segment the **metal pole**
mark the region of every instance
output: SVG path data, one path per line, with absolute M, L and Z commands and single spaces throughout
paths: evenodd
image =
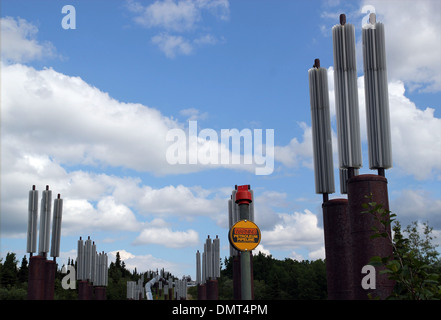
M 54 211 L 52 229 L 51 254 L 50 252 L 51 257 L 59 257 L 60 247 L 61 228 L 62 216 L 63 203 L 63 199 L 60 198 L 60 194 L 58 194 L 57 199 L 54 200 Z
M 240 255 L 241 283 L 241 300 L 252 300 L 251 272 L 250 259 L 250 251 L 242 251 Z M 238 186 L 238 190 L 236 194 L 236 201 L 239 205 L 239 214 L 240 220 L 249 220 L 250 216 L 250 210 L 249 206 L 252 200 L 248 184 L 243 186 Z
M 250 259 L 250 252 L 248 251 L 243 251 L 239 254 L 241 254 L 241 299 L 244 300 L 251 300 L 252 296 L 251 289 L 251 280 Z
M 28 221 L 27 244 L 27 252 L 31 254 L 31 255 L 36 252 L 37 244 L 37 226 L 38 220 L 37 222 L 38 212 L 38 192 L 35 188 L 35 185 L 33 185 L 32 189 L 29 193 L 28 212 Z
M 46 189 L 42 192 L 41 207 L 40 223 L 39 246 L 39 254 L 46 258 L 49 251 L 50 230 L 51 214 L 51 206 L 52 192 L 47 184 Z

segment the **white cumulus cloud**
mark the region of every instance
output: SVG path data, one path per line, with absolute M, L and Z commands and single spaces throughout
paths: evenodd
M 0 19 L 0 24 L 1 32 L 0 36 L 1 46 L 1 61 L 10 63 L 14 62 L 23 63 L 44 58 L 45 57 L 51 57 L 55 56 L 55 48 L 49 41 L 41 42 L 36 39 L 38 29 L 36 26 L 22 18 L 5 17 Z
M 133 243 L 135 245 L 140 245 L 155 244 L 162 245 L 169 248 L 180 248 L 184 247 L 197 245 L 199 242 L 199 236 L 196 231 L 191 229 L 186 231 L 174 231 L 168 228 L 147 228 L 142 230 L 140 234 Z

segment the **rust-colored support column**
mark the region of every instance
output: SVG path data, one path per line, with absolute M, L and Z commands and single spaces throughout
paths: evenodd
M 38 255 L 39 256 L 34 256 L 30 257 L 29 268 L 28 285 L 28 289 L 27 300 L 44 300 L 45 296 L 45 266 L 46 258 L 42 256 Z
M 95 298 L 95 300 L 106 300 L 106 287 L 102 286 L 98 286 L 94 288 Z
M 216 280 L 207 280 L 206 283 L 206 292 L 207 300 L 218 300 L 218 281 Z
M 241 300 L 241 270 L 240 266 L 241 264 L 240 259 L 240 255 L 236 255 L 238 256 L 233 256 L 233 299 L 236 300 Z
M 52 300 L 54 299 L 55 279 L 56 267 L 57 265 L 55 261 L 51 260 L 46 260 L 45 263 L 45 267 L 44 274 L 45 278 L 44 293 L 44 299 L 47 300 Z
M 90 300 L 90 290 L 88 281 L 83 280 L 78 282 L 78 300 Z
M 204 284 L 200 284 L 197 286 L 198 290 L 198 300 L 207 300 L 207 298 L 206 285 Z
M 347 300 L 352 298 L 352 273 L 351 236 L 350 221 L 348 209 L 348 199 L 334 199 L 323 203 L 323 214 L 324 236 L 325 243 L 326 265 L 328 300 Z
M 370 238 L 373 233 L 372 227 L 375 226 L 380 230 L 384 230 L 384 226 L 375 220 L 373 216 L 369 213 L 361 213 L 368 210 L 361 205 L 371 201 L 382 205 L 382 209 L 389 210 L 387 180 L 385 177 L 371 174 L 367 174 L 352 177 L 348 181 L 348 207 L 350 219 L 352 238 L 352 251 L 353 261 L 352 265 L 353 287 L 353 294 L 354 299 L 368 299 L 367 293 L 371 293 L 374 296 L 378 296 L 383 299 L 389 296 L 393 289 L 394 281 L 389 280 L 387 274 L 379 275 L 381 269 L 375 266 L 375 289 L 364 289 L 362 286 L 362 280 L 367 274 L 362 272 L 362 268 L 369 263 L 370 259 L 374 256 L 382 256 L 380 257 L 392 256 L 392 245 L 388 239 L 381 237 L 373 239 Z M 388 225 L 386 231 L 390 236 L 391 232 L 390 225 Z M 373 194 L 371 199 L 366 199 L 366 196 Z
M 250 254 L 250 262 L 251 278 L 251 299 L 254 300 L 254 276 L 253 259 L 253 255 L 251 251 Z

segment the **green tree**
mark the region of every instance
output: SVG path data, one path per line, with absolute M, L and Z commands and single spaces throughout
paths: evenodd
M 5 261 L 2 267 L 2 272 L 1 285 L 6 288 L 14 286 L 17 283 L 18 273 L 17 265 L 18 261 L 17 261 L 15 253 L 8 252 L 6 256 Z
M 22 259 L 20 268 L 18 272 L 18 279 L 19 283 L 27 283 L 28 281 L 28 277 L 29 271 L 28 262 L 25 254 Z
M 431 235 L 432 230 L 426 222 L 423 226 L 423 236 L 421 236 L 418 230 L 418 223 L 414 222 L 406 228 L 404 232 L 407 233 L 407 237 L 403 234 L 400 223 L 395 219 L 396 215 L 387 210 L 383 209 L 382 205 L 371 201 L 363 205 L 367 209 L 365 213 L 372 214 L 374 218 L 380 223 L 381 228 L 373 228 L 374 233 L 371 238 L 384 237 L 392 244 L 393 250 L 393 257 L 382 257 L 378 256 L 372 257 L 370 264 L 376 266 L 382 266 L 386 268 L 380 272 L 389 274 L 389 279 L 396 281 L 392 295 L 387 299 L 418 300 L 434 299 L 437 300 L 441 299 L 441 263 L 436 250 L 436 246 L 432 244 L 433 237 Z M 393 221 L 394 225 L 393 228 L 394 233 L 393 237 L 386 231 Z M 370 195 L 365 197 L 371 199 Z
M 266 255 L 262 253 L 253 256 L 254 294 L 255 300 L 263 300 L 320 299 L 326 299 L 327 295 L 326 274 L 325 262 L 323 260 L 307 261 L 298 261 L 290 259 L 279 260 L 275 259 L 270 255 Z M 221 272 L 221 277 L 219 280 L 219 295 L 220 299 L 232 299 L 233 286 L 232 281 L 233 276 L 232 267 L 233 262 L 232 258 L 225 258 L 224 263 L 224 268 Z

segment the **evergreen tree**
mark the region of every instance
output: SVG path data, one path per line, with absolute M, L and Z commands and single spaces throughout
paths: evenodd
M 10 287 L 14 286 L 17 282 L 18 274 L 17 266 L 18 260 L 17 262 L 15 253 L 12 253 L 8 252 L 6 256 L 5 261 L 2 268 L 2 272 L 1 285 L 5 287 Z
M 25 254 L 22 259 L 20 268 L 18 272 L 18 279 L 19 283 L 23 283 L 28 282 L 28 278 L 29 270 L 28 262 Z

